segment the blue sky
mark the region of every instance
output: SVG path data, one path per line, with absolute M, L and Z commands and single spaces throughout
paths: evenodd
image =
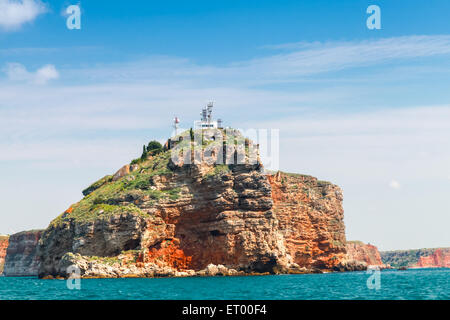
M 170 121 L 176 113 L 188 128 L 206 101 L 212 98 L 216 101 L 216 113 L 229 125 L 240 128 L 280 128 L 280 169 L 313 175 L 340 185 L 344 191 L 344 207 L 348 238 L 370 242 L 384 249 L 449 246 L 450 207 L 447 200 L 450 189 L 450 25 L 448 18 L 450 3 L 446 1 L 141 1 L 81 1 L 81 30 L 67 30 L 65 8 L 79 2 L 26 0 L 22 1 L 0 0 L 0 69 L 0 201 L 0 233 L 11 233 L 33 228 L 44 228 L 52 218 L 80 199 L 82 189 L 105 174 L 112 173 L 140 153 L 142 143 L 155 138 L 163 141 L 170 133 Z M 366 8 L 372 4 L 380 5 L 382 30 L 368 30 Z M 20 10 L 10 10 L 15 4 Z

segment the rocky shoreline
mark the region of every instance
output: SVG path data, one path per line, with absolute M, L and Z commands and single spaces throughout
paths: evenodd
M 5 262 L 5 275 L 36 275 L 44 279 L 69 277 L 68 268 L 75 265 L 82 278 L 150 277 L 167 277 L 307 273 L 334 272 L 365 270 L 370 261 L 360 255 L 348 255 L 351 250 L 345 236 L 343 193 L 338 186 L 306 175 L 280 172 L 266 173 L 259 158 L 258 148 L 238 131 L 225 132 L 217 130 L 203 140 L 191 139 L 197 132 L 187 132 L 159 147 L 157 142 L 151 142 L 141 157 L 124 166 L 113 175 L 104 177 L 84 190 L 84 198 L 71 206 L 51 223 L 46 230 L 11 235 Z M 199 158 L 198 162 L 186 163 L 186 157 L 175 160 L 171 156 L 173 149 L 181 145 L 187 146 L 192 159 Z M 241 164 L 223 164 L 240 157 Z M 373 252 L 360 248 L 365 255 L 371 256 Z M 223 135 L 232 144 L 222 143 Z M 214 134 L 222 135 L 221 139 L 216 139 Z M 201 147 L 194 141 L 200 141 Z

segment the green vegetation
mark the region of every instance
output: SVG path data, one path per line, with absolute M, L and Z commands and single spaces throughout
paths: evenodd
M 332 243 L 334 247 L 345 247 L 345 245 L 341 242 L 337 240 L 332 240 Z
M 341 220 L 334 218 L 330 220 L 329 223 L 330 226 L 336 226 L 341 224 Z
M 58 217 L 52 221 L 51 225 L 55 226 L 70 221 L 83 222 L 109 218 L 116 215 L 127 214 L 147 216 L 147 214 L 138 207 L 140 202 L 147 201 L 151 204 L 156 204 L 161 201 L 174 201 L 182 197 L 182 189 L 178 187 L 167 190 L 159 190 L 161 177 L 166 176 L 170 177 L 173 173 L 170 163 L 172 150 L 166 150 L 158 141 L 154 140 L 143 146 L 141 157 L 132 161 L 133 166 L 128 174 L 118 179 L 111 175 L 106 176 L 94 183 L 83 191 L 84 198 L 72 206 Z M 196 152 L 203 147 L 201 141 L 197 144 L 190 141 L 199 141 L 202 130 L 194 130 L 192 128 L 172 139 L 178 142 L 178 146 L 193 147 Z M 220 130 L 216 135 L 226 137 L 226 143 L 239 144 L 251 143 L 238 131 L 228 131 Z M 232 166 L 222 164 L 213 166 L 205 178 L 224 175 L 232 171 Z M 222 139 L 205 139 L 206 148 L 211 148 L 211 152 L 218 147 L 221 151 L 223 144 Z M 202 148 L 203 153 L 209 151 Z
M 113 176 L 112 175 L 108 175 L 106 176 L 94 183 L 90 186 L 82 191 L 83 195 L 86 196 L 88 195 L 105 184 L 111 181 L 112 181 Z
M 157 141 L 154 140 L 149 142 L 147 146 L 144 145 L 142 154 L 140 158 L 132 160 L 131 163 L 132 165 L 137 164 L 139 164 L 145 161 L 148 157 L 149 156 L 154 156 L 164 151 L 163 146 Z
M 317 183 L 319 186 L 324 186 L 332 184 L 331 182 L 326 181 L 322 180 L 318 180 Z
M 402 267 L 406 267 L 411 266 L 417 263 L 420 257 L 432 255 L 436 249 L 415 249 L 413 250 L 404 250 L 390 251 L 380 252 L 383 263 L 389 264 L 393 267 L 399 268 Z
M 221 164 L 217 165 L 215 165 L 205 176 L 206 179 L 216 176 L 220 176 L 228 173 L 231 172 L 229 165 Z
M 146 152 L 153 152 L 153 157 L 140 161 L 139 168 L 117 181 L 113 181 L 112 176 L 107 176 L 96 182 L 88 188 L 84 190 L 85 196 L 81 201 L 71 206 L 72 207 L 52 221 L 51 225 L 55 226 L 71 219 L 80 222 L 94 221 L 98 219 L 106 219 L 115 215 L 125 214 L 140 215 L 144 217 L 148 217 L 148 215 L 138 208 L 131 199 L 137 199 L 142 198 L 147 195 L 156 202 L 164 199 L 175 200 L 179 198 L 181 193 L 181 188 L 176 188 L 169 190 L 157 190 L 153 183 L 156 176 L 168 175 L 172 174 L 169 164 L 171 155 L 169 150 L 164 151 L 158 142 L 152 140 L 146 148 Z
M 151 159 L 146 161 L 141 164 L 140 169 L 135 171 L 131 173 L 132 180 L 125 183 L 125 188 L 128 190 L 136 189 L 145 190 L 149 190 L 154 185 L 153 181 L 153 177 L 169 174 L 173 172 L 169 169 L 168 165 L 170 161 L 170 151 L 165 151 L 156 155 Z
M 179 188 L 174 188 L 174 189 L 163 191 L 163 193 L 167 194 L 170 200 L 175 200 L 179 199 L 181 191 L 181 189 Z
M 361 245 L 365 245 L 364 242 L 357 240 L 353 240 L 351 241 L 347 241 L 347 244 L 354 244 Z
M 281 171 L 279 171 L 283 174 L 287 176 L 298 178 L 313 179 L 315 179 L 312 176 L 303 174 L 293 173 L 285 172 Z
M 120 264 L 121 260 L 117 258 L 119 257 L 105 257 L 91 256 L 87 256 L 89 257 L 85 257 L 88 261 L 95 262 L 103 264 L 111 265 L 111 266 L 115 264 Z

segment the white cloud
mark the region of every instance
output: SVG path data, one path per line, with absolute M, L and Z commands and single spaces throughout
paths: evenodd
M 389 186 L 393 189 L 400 189 L 401 186 L 399 182 L 395 180 L 391 180 L 391 183 L 390 181 Z
M 0 0 L 0 28 L 7 30 L 15 30 L 21 27 L 23 24 L 34 21 L 37 16 L 46 12 L 48 7 L 39 0 Z
M 450 35 L 437 35 L 435 36 L 407 36 L 348 42 L 327 42 L 299 43 L 298 46 L 288 44 L 279 46 L 286 48 L 297 49 L 289 53 L 284 53 L 235 64 L 235 67 L 252 74 L 256 72 L 274 77 L 285 77 L 305 75 L 334 71 L 355 67 L 368 66 L 394 60 L 450 54 Z
M 56 69 L 54 65 L 49 64 L 45 65 L 34 72 L 29 72 L 22 64 L 18 63 L 8 63 L 4 70 L 10 80 L 15 81 L 24 81 L 42 85 L 46 83 L 51 80 L 58 79 L 59 77 L 59 73 Z
M 35 82 L 39 84 L 45 84 L 50 80 L 58 79 L 59 78 L 59 74 L 54 65 L 46 65 L 36 71 L 35 78 Z
M 298 81 L 304 81 L 307 77 L 358 67 L 367 67 L 384 64 L 398 60 L 450 55 L 450 35 L 436 35 L 430 36 L 408 36 L 359 41 L 339 42 L 322 42 L 302 43 L 300 47 L 293 46 L 292 50 L 259 58 L 242 61 L 237 61 L 222 65 L 211 65 L 197 64 L 187 59 L 161 56 L 153 56 L 146 59 L 125 63 L 108 65 L 100 64 L 94 68 L 88 67 L 84 69 L 68 70 L 70 76 L 86 80 L 103 81 L 135 81 L 154 80 L 160 83 L 178 81 L 224 84 L 228 86 L 252 86 L 270 83 L 278 83 Z M 359 76 L 368 76 L 366 73 Z

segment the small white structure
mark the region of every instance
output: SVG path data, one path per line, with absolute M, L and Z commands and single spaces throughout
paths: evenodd
M 213 129 L 222 128 L 222 122 L 219 118 L 217 121 L 213 120 L 212 115 L 213 103 L 212 101 L 207 104 L 207 106 L 203 108 L 201 114 L 200 112 L 201 118 L 201 120 L 198 120 L 194 122 L 195 129 Z

